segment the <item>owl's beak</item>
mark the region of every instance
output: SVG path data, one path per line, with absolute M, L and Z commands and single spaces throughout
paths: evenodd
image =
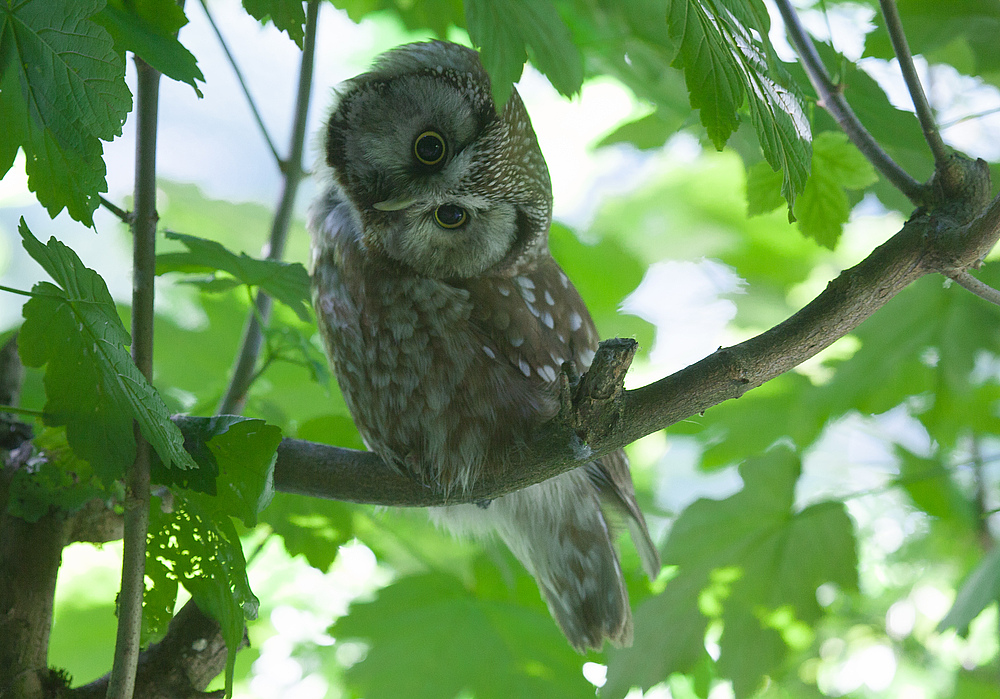
M 389 212 L 402 210 L 409 207 L 416 202 L 416 199 L 412 197 L 393 199 L 375 203 L 372 205 L 374 209 Z

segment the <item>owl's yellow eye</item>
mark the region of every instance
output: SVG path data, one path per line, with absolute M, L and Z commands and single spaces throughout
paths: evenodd
M 445 156 L 446 148 L 444 139 L 440 134 L 434 131 L 425 131 L 415 139 L 413 147 L 414 155 L 421 164 L 426 165 L 436 165 L 442 162 Z
M 450 204 L 445 204 L 437 207 L 434 212 L 434 218 L 436 223 L 440 226 L 447 229 L 453 229 L 458 228 L 465 224 L 468 218 L 466 210 L 456 205 Z

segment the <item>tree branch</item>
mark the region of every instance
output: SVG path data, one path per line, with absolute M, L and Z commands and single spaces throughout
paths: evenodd
M 224 696 L 222 691 L 206 693 L 202 691 L 219 673 L 225 665 L 227 648 L 218 631 L 218 624 L 200 610 L 190 599 L 171 621 L 165 637 L 142 652 L 135 681 L 135 697 L 145 699 L 205 699 Z M 108 675 L 71 691 L 73 699 L 103 699 L 108 685 Z
M 245 96 L 253 116 L 265 141 L 273 156 L 280 170 L 284 168 L 284 162 L 280 156 L 274 143 L 265 125 L 255 102 L 250 92 L 241 70 L 230 50 L 209 9 L 206 0 L 201 0 L 201 5 L 210 24 L 233 70 Z
M 1000 306 L 1000 292 L 987 284 L 974 277 L 968 271 L 961 271 L 947 275 L 954 281 L 969 291 L 982 298 L 996 305 Z
M 159 72 L 135 56 L 137 71 L 136 116 L 137 124 L 135 190 L 135 207 L 132 223 L 134 246 L 132 317 L 132 356 L 138 368 L 148 380 L 152 381 L 155 259 L 155 239 L 158 216 L 156 209 L 156 154 Z M 136 459 L 126 473 L 122 582 L 118 600 L 118 622 L 114 661 L 107 693 L 108 699 L 132 699 L 139 652 L 145 573 L 146 542 L 149 522 L 151 449 L 136 425 Z
M 808 34 L 805 30 L 789 0 L 775 0 L 785 24 L 787 33 L 818 96 L 818 104 L 829 112 L 851 141 L 888 180 L 917 206 L 923 205 L 928 194 L 928 189 L 902 169 L 877 142 L 860 121 L 845 99 L 839 86 L 834 85 Z
M 921 125 L 925 139 L 932 153 L 937 171 L 946 169 L 949 162 L 949 154 L 941 137 L 931 109 L 919 79 L 902 25 L 895 0 L 879 0 L 888 33 L 909 93 L 913 102 L 916 114 Z
M 315 51 L 316 29 L 319 5 L 318 0 L 308 0 L 303 52 L 301 60 L 289 158 L 283 170 L 284 176 L 283 190 L 273 221 L 265 254 L 268 259 L 280 259 L 283 254 L 298 188 L 304 174 L 302 164 L 305 140 L 307 114 L 310 100 Z M 254 375 L 263 337 L 263 326 L 269 318 L 273 300 L 267 295 L 259 290 L 254 307 L 249 314 L 241 346 L 229 385 L 218 409 L 219 414 L 237 414 L 241 412 Z
M 278 491 L 363 503 L 396 506 L 430 506 L 489 500 L 544 480 L 747 392 L 810 358 L 852 330 L 918 277 L 935 272 L 949 273 L 975 266 L 1000 238 L 1000 196 L 987 205 L 988 171 L 980 161 L 968 164 L 972 199 L 928 213 L 920 211 L 895 235 L 856 266 L 841 273 L 819 296 L 783 323 L 738 345 L 721 349 L 697 363 L 645 387 L 610 394 L 602 389 L 572 397 L 572 410 L 545 424 L 526 446 L 511 454 L 505 469 L 484 473 L 468 492 L 447 495 L 397 473 L 374 454 L 290 439 L 280 443 L 274 477 Z M 631 359 L 627 348 L 606 340 L 600 352 L 611 353 L 597 366 L 614 375 Z M 583 378 L 579 385 L 607 386 L 603 377 Z M 581 439 L 589 449 L 581 450 Z

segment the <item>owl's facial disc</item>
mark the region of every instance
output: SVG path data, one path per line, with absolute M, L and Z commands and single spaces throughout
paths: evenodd
M 524 108 L 515 92 L 500 114 L 493 103 L 489 80 L 475 52 L 452 44 L 416 44 L 388 53 L 371 71 L 347 82 L 340 93 L 339 101 L 327 127 L 326 159 L 361 225 L 359 233 L 365 243 L 421 274 L 438 277 L 465 277 L 477 275 L 525 249 L 529 240 L 546 237 L 551 209 L 551 192 L 547 171 Z

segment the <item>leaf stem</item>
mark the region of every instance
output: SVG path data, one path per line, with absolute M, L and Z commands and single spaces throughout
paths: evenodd
M 954 281 L 972 293 L 996 305 L 1000 306 L 1000 292 L 982 281 L 973 277 L 968 271 L 962 270 L 947 274 L 947 276 Z
M 129 226 L 132 222 L 132 214 L 116 205 L 102 195 L 99 195 L 99 200 L 101 204 L 123 222 Z
M 926 140 L 934 158 L 936 168 L 940 170 L 947 167 L 949 156 L 947 149 L 940 135 L 934 116 L 919 79 L 902 25 L 895 0 L 878 0 L 886 23 L 886 27 L 903 76 Z
M 852 142 L 879 171 L 916 206 L 922 204 L 928 193 L 928 188 L 919 182 L 902 169 L 877 142 L 860 121 L 845 99 L 839 86 L 834 85 L 816 49 L 789 0 L 775 0 L 786 26 L 786 31 L 819 98 L 818 104 L 829 112 Z
M 304 175 L 302 164 L 306 132 L 306 122 L 311 92 L 319 1 L 308 0 L 303 51 L 301 60 L 289 158 L 283 171 L 284 183 L 278 206 L 273 219 L 268 243 L 265 249 L 267 259 L 280 259 L 283 255 L 298 187 Z M 269 319 L 272 303 L 271 297 L 262 291 L 258 291 L 254 307 L 249 314 L 240 350 L 229 385 L 218 409 L 218 414 L 233 414 L 241 412 L 250 386 L 255 376 L 255 369 L 259 355 L 263 336 L 263 326 Z
M 44 412 L 40 410 L 34 410 L 8 405 L 0 404 L 0 413 L 4 413 L 20 415 L 26 417 L 31 417 L 41 419 L 44 417 Z
M 133 358 L 138 368 L 150 380 L 152 376 L 153 313 L 155 266 L 155 235 L 158 216 L 156 210 L 156 150 L 159 72 L 136 56 L 137 78 L 136 116 L 137 120 L 135 206 L 132 223 L 134 243 L 134 256 L 132 314 Z M 136 457 L 126 474 L 126 496 L 124 518 L 124 545 L 121 588 L 118 600 L 118 624 L 114 659 L 106 699 L 132 699 L 139 654 L 147 535 L 149 523 L 150 481 L 150 447 L 136 426 Z
M 254 118 L 266 143 L 272 154 L 279 169 L 283 169 L 285 164 L 278 152 L 276 147 L 264 123 L 255 101 L 250 92 L 241 70 L 230 50 L 208 7 L 206 0 L 200 0 L 201 5 L 212 28 L 234 72 L 246 98 Z
M 22 290 L 2 285 L 0 285 L 0 291 L 4 291 L 10 293 L 30 297 L 35 297 L 36 294 Z

